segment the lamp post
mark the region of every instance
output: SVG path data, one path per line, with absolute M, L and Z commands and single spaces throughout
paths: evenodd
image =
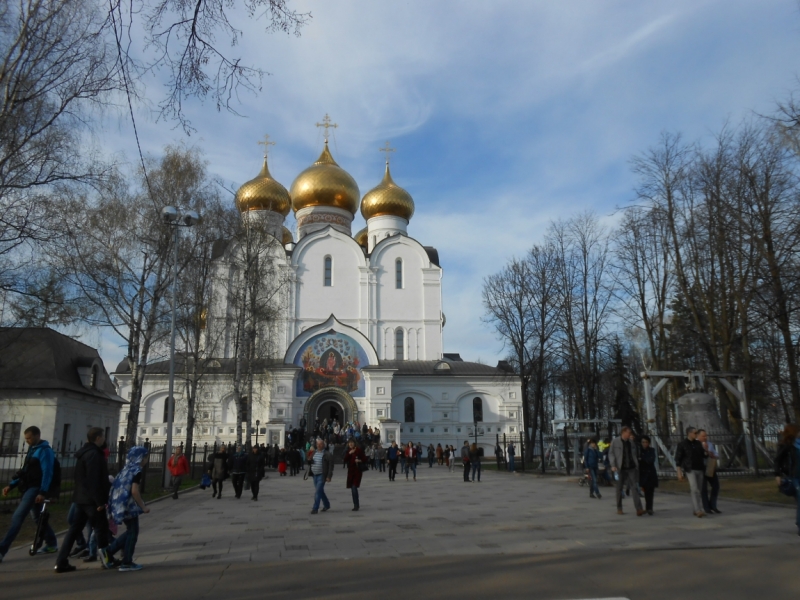
M 478 420 L 474 418 L 474 432 L 475 444 L 477 448 L 478 438 Z
M 256 440 L 255 444 L 257 448 L 258 446 L 258 440 L 259 432 L 260 420 L 257 419 L 256 422 Z
M 168 396 L 166 400 L 168 404 L 167 413 L 167 419 L 166 456 L 170 456 L 172 452 L 172 435 L 174 415 L 174 382 L 175 366 L 174 362 L 176 329 L 175 327 L 176 319 L 177 271 L 179 231 L 179 227 L 192 227 L 201 219 L 196 211 L 187 211 L 181 215 L 174 206 L 165 206 L 161 212 L 163 222 L 174 229 L 173 240 L 174 247 L 172 288 L 171 299 L 171 321 Z M 163 484 L 165 488 L 169 488 L 170 476 L 166 463 L 164 465 Z

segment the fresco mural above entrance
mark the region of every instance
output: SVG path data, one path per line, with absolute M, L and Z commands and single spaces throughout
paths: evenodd
M 354 397 L 365 397 L 365 386 L 361 369 L 369 364 L 367 355 L 358 343 L 348 336 L 330 329 L 330 332 L 320 334 L 311 338 L 301 346 L 294 359 L 294 364 L 303 368 L 297 383 L 296 396 L 306 397 L 323 388 L 336 387 L 344 390 Z

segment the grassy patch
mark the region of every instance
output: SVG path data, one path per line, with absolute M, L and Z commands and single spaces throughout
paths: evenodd
M 770 502 L 793 505 L 796 503 L 795 499 L 779 493 L 775 479 L 771 477 L 764 478 L 746 477 L 736 477 L 734 478 L 720 478 L 720 497 L 763 502 Z M 689 483 L 685 480 L 681 482 L 675 480 L 661 480 L 659 484 L 660 490 L 670 492 L 689 493 Z

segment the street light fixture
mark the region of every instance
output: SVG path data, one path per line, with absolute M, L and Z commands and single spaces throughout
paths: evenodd
M 256 422 L 256 443 L 255 441 L 256 447 L 258 447 L 258 440 L 259 432 L 260 420 L 257 419 Z
M 171 324 L 169 370 L 169 389 L 166 401 L 168 405 L 167 412 L 167 432 L 165 454 L 170 455 L 172 451 L 172 435 L 174 416 L 174 383 L 175 367 L 174 363 L 176 330 L 175 326 L 176 318 L 177 272 L 179 231 L 179 227 L 191 227 L 200 221 L 200 216 L 196 211 L 190 210 L 181 214 L 175 206 L 165 206 L 161 212 L 162 219 L 165 224 L 174 228 L 174 240 L 173 275 L 171 301 Z M 169 487 L 170 475 L 165 462 L 164 467 L 163 484 L 165 488 Z

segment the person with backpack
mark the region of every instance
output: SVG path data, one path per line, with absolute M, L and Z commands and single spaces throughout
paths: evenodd
M 104 430 L 98 427 L 91 427 L 87 434 L 87 443 L 76 453 L 74 501 L 78 508 L 78 512 L 63 541 L 56 560 L 55 573 L 63 573 L 75 571 L 76 567 L 69 564 L 68 558 L 77 534 L 82 531 L 87 523 L 91 523 L 97 537 L 98 554 L 104 568 L 109 569 L 116 565 L 107 552 L 109 532 L 108 522 L 105 512 L 110 486 L 106 459 L 101 449 L 105 442 Z
M 183 452 L 183 449 L 181 445 L 175 447 L 173 454 L 170 458 L 167 465 L 171 475 L 171 481 L 173 493 L 172 498 L 177 500 L 182 478 L 189 473 L 189 466 L 188 461 Z
M 46 440 L 41 440 L 41 430 L 35 426 L 31 426 L 24 430 L 25 443 L 29 446 L 22 468 L 2 491 L 4 498 L 14 489 L 19 489 L 22 497 L 12 517 L 8 531 L 0 544 L 0 563 L 9 550 L 21 528 L 26 514 L 30 513 L 33 519 L 38 522 L 41 506 L 45 499 L 57 495 L 56 489 L 60 484 L 60 476 L 53 479 L 58 464 L 52 449 Z M 37 553 L 41 554 L 54 553 L 58 551 L 57 540 L 54 532 L 49 523 L 45 529 L 45 544 Z
M 111 559 L 118 550 L 123 549 L 123 559 L 118 568 L 119 572 L 128 572 L 141 570 L 142 566 L 133 562 L 133 555 L 139 534 L 139 515 L 143 513 L 149 513 L 150 509 L 146 506 L 141 496 L 140 489 L 143 475 L 142 470 L 148 459 L 148 450 L 142 446 L 135 446 L 128 451 L 126 464 L 114 480 L 109 496 L 109 510 L 115 523 L 120 524 L 125 524 L 127 530 L 115 540 L 108 548 L 107 553 Z

